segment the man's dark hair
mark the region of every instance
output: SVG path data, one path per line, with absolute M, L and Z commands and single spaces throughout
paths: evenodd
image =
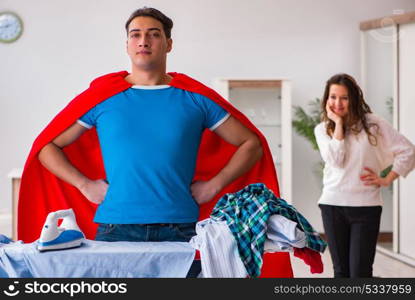
M 171 19 L 155 8 L 144 7 L 139 9 L 138 9 L 131 14 L 125 25 L 125 28 L 128 35 L 128 29 L 131 22 L 134 18 L 139 17 L 151 17 L 161 22 L 163 26 L 163 29 L 167 38 L 171 38 L 171 30 L 173 26 L 173 22 Z

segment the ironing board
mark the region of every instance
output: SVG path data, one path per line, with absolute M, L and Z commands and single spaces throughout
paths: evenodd
M 0 244 L 0 277 L 26 277 L 85 278 L 144 278 L 155 277 L 170 278 L 175 277 L 179 278 L 186 276 L 195 256 L 195 250 L 189 243 L 183 242 L 108 242 L 89 240 L 85 240 L 81 247 L 63 250 L 40 252 L 36 249 L 36 243 L 26 243 L 16 242 L 8 244 Z

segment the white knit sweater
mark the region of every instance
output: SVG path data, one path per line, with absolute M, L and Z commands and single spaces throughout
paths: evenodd
M 376 123 L 379 127 L 379 135 L 377 135 L 377 146 L 372 146 L 369 142 L 368 137 L 364 129 L 358 134 L 346 134 L 344 140 L 340 141 L 327 135 L 325 123 L 321 123 L 315 127 L 315 134 L 321 155 L 325 163 L 322 194 L 318 202 L 320 204 L 325 204 L 341 206 L 374 206 L 383 205 L 380 188 L 375 186 L 365 186 L 359 177 L 365 172 L 363 167 L 367 167 L 379 174 L 384 169 L 393 163 L 392 170 L 404 177 L 415 167 L 415 146 L 406 138 L 398 132 L 385 120 L 374 114 L 366 114 L 368 123 Z M 372 127 L 371 132 L 375 133 L 375 129 Z

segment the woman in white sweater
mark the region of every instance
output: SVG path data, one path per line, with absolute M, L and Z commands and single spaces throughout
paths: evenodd
M 319 201 L 325 231 L 333 264 L 335 277 L 372 277 L 372 267 L 374 259 L 383 201 L 381 195 L 380 188 L 388 186 L 399 176 L 405 177 L 415 166 L 415 148 L 413 144 L 398 132 L 386 121 L 372 113 L 370 108 L 364 100 L 362 91 L 354 79 L 346 74 L 338 74 L 328 79 L 322 103 L 322 121 L 314 130 L 321 155 L 325 163 L 322 194 Z M 380 172 L 390 165 L 394 166 L 385 178 L 381 177 Z

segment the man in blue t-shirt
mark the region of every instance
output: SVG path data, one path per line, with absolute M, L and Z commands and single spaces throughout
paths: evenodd
M 135 11 L 126 22 L 127 40 L 127 52 L 131 60 L 132 71 L 125 79 L 132 87 L 99 103 L 39 152 L 39 158 L 42 164 L 58 177 L 76 187 L 90 201 L 99 205 L 94 219 L 99 224 L 96 239 L 107 241 L 188 241 L 195 233 L 195 223 L 198 218 L 198 205 L 209 201 L 224 187 L 249 170 L 262 155 L 262 148 L 258 137 L 221 107 L 206 97 L 168 85 L 173 78 L 166 73 L 167 54 L 172 50 L 171 30 L 174 22 L 155 8 L 143 8 Z M 237 150 L 224 168 L 210 180 L 192 182 L 202 132 L 207 128 L 213 131 L 227 142 L 236 146 Z M 96 127 L 107 177 L 106 180 L 91 180 L 72 165 L 61 149 L 72 143 L 91 127 Z
M 211 100 L 201 95 L 166 85 L 157 85 L 153 86 L 135 86 L 98 104 L 78 120 L 78 123 L 87 128 L 96 127 L 101 148 L 108 184 L 108 188 L 104 200 L 98 207 L 94 221 L 98 223 L 121 224 L 182 223 L 196 222 L 198 218 L 198 206 L 191 194 L 190 188 L 194 174 L 198 149 L 203 131 L 207 128 L 213 131 L 226 121 L 229 115 L 225 110 Z

